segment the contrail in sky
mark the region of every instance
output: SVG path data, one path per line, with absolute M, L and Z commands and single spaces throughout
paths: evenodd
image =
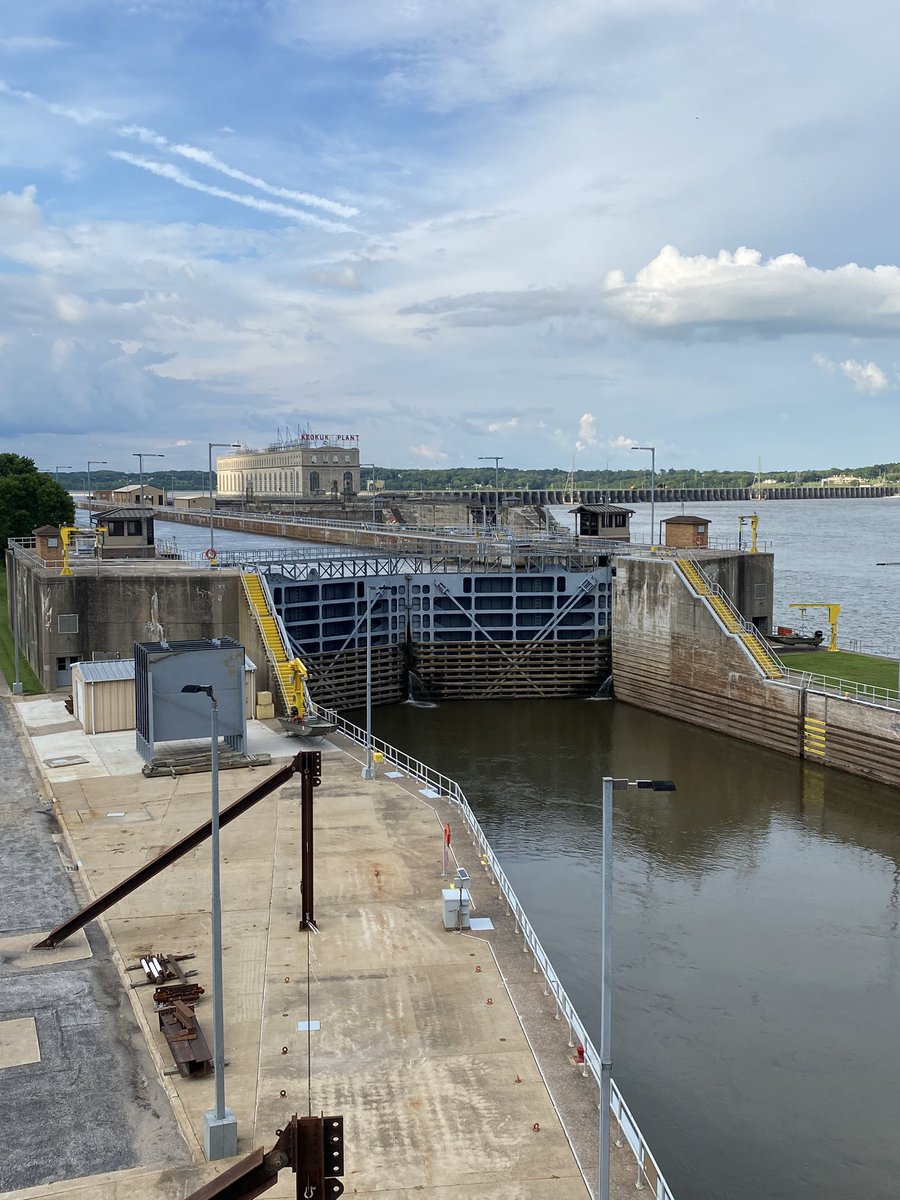
M 110 157 L 134 166 L 184 187 L 234 202 L 249 208 L 282 216 L 331 231 L 351 231 L 351 227 L 345 224 L 329 221 L 299 209 L 250 195 L 235 192 L 200 182 L 174 165 L 145 158 L 123 151 L 108 151 Z
M 211 152 L 184 143 L 176 144 L 154 130 L 138 125 L 119 125 L 114 127 L 119 136 L 134 139 L 163 151 L 182 157 L 251 186 L 267 194 L 344 217 L 351 217 L 359 214 L 359 209 L 318 195 L 280 187 L 225 163 Z M 349 226 L 320 219 L 288 206 L 261 201 L 255 203 L 253 197 L 205 185 L 174 167 L 167 171 L 164 164 L 128 155 L 124 152 L 110 151 L 110 155 L 171 180 L 183 186 L 254 208 L 333 230 L 348 230 Z M 113 127 L 112 115 L 97 109 L 73 107 L 49 101 L 30 91 L 14 87 L 0 79 L 0 92 L 85 127 Z
M 117 131 L 121 136 L 136 139 L 185 158 L 256 188 L 268 194 L 293 201 L 346 217 L 351 217 L 359 213 L 359 209 L 313 194 L 280 187 L 229 165 L 210 152 L 188 144 L 175 144 L 156 132 L 143 126 L 126 125 L 118 127 Z

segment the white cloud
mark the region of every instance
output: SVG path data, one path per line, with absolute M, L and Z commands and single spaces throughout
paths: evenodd
M 614 40 L 622 24 L 641 14 L 683 13 L 705 8 L 704 0 L 572 0 L 552 6 L 537 0 L 417 0 L 409 4 L 390 0 L 345 0 L 337 6 L 330 0 L 271 0 L 270 11 L 283 38 L 323 46 L 329 53 L 369 51 L 387 62 L 384 85 L 390 95 L 425 101 L 442 110 L 519 95 L 533 89 L 571 87 L 578 81 L 594 80 L 598 62 L 616 43 L 622 57 L 635 52 L 627 39 Z
M 606 448 L 616 451 L 620 450 L 631 449 L 639 444 L 635 439 L 627 437 L 622 434 L 612 439 L 609 439 L 605 444 Z
M 681 255 L 675 247 L 667 246 L 629 282 L 621 271 L 611 271 L 605 278 L 600 300 L 604 311 L 637 332 L 676 337 L 709 330 L 725 336 L 761 335 L 773 336 L 822 330 L 867 335 L 900 335 L 900 269 L 895 264 L 864 268 L 852 263 L 832 269 L 813 268 L 798 254 L 785 254 L 765 261 L 759 250 L 741 247 L 733 253 L 722 249 L 716 257 Z
M 851 263 L 831 269 L 814 268 L 796 253 L 765 260 L 760 251 L 742 247 L 733 252 L 722 250 L 715 256 L 682 256 L 674 246 L 666 246 L 629 281 L 621 270 L 609 270 L 599 287 L 579 286 L 465 293 L 410 303 L 399 309 L 398 316 L 427 315 L 448 328 L 513 326 L 562 319 L 592 322 L 597 338 L 602 323 L 614 322 L 639 335 L 683 340 L 694 337 L 724 340 L 753 336 L 770 338 L 827 331 L 858 336 L 900 336 L 900 266 L 884 265 L 867 268 Z
M 413 455 L 428 462 L 438 462 L 448 460 L 449 455 L 441 450 L 437 447 L 426 443 L 423 443 L 417 446 L 409 446 L 408 449 Z
M 823 369 L 833 374 L 839 372 L 852 382 L 857 391 L 875 394 L 888 390 L 890 382 L 886 372 L 875 363 L 871 361 L 865 363 L 852 359 L 835 362 L 818 353 L 813 355 L 813 361 Z
M 594 416 L 590 413 L 586 413 L 580 418 L 579 427 L 578 438 L 575 445 L 576 450 L 580 452 L 597 445 L 596 421 Z
M 518 417 L 513 417 L 505 421 L 493 421 L 487 425 L 487 431 L 493 433 L 499 433 L 505 431 L 516 429 L 520 423 Z
M 38 53 L 63 48 L 68 44 L 56 38 L 43 36 L 5 36 L 0 38 L 0 50 L 13 54 L 28 53 Z

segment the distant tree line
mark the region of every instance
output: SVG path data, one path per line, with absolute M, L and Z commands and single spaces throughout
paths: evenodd
M 414 491 L 425 490 L 456 490 L 493 489 L 496 476 L 492 468 L 414 469 L 378 467 L 376 472 L 386 490 Z M 900 463 L 885 463 L 862 467 L 835 466 L 794 471 L 766 472 L 763 479 L 786 485 L 820 484 L 823 478 L 833 475 L 852 475 L 873 482 L 900 483 Z M 659 489 L 689 487 L 750 487 L 757 478 L 756 472 L 749 470 L 660 469 L 656 472 L 656 482 Z M 500 489 L 519 490 L 560 490 L 566 487 L 571 473 L 562 468 L 534 469 L 526 470 L 500 467 L 498 475 Z M 611 470 L 576 470 L 573 477 L 576 489 L 597 490 L 649 486 L 649 464 L 643 469 Z
M 435 469 L 376 467 L 376 476 L 388 491 L 424 491 L 493 489 L 495 477 L 493 467 Z M 764 472 L 763 479 L 786 485 L 819 484 L 823 478 L 833 475 L 850 475 L 874 482 L 900 484 L 900 463 L 882 463 L 859 467 L 833 466 L 800 470 Z M 749 487 L 758 476 L 754 470 L 668 469 L 660 466 L 655 475 L 659 489 L 687 487 Z M 570 472 L 563 468 L 524 469 L 501 466 L 498 473 L 501 490 L 560 490 L 566 487 Z M 595 490 L 649 486 L 649 460 L 645 466 L 626 470 L 578 470 L 574 472 L 574 484 L 577 489 Z M 204 491 L 210 486 L 206 470 L 145 471 L 145 484 L 167 491 Z M 91 474 L 91 485 L 95 490 L 137 485 L 140 474 L 97 470 Z M 68 492 L 87 491 L 87 471 L 60 472 L 60 483 Z M 362 471 L 364 488 L 369 471 Z

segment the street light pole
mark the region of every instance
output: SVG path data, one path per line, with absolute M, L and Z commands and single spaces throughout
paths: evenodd
M 57 465 L 55 468 L 55 476 L 58 486 L 60 483 L 59 473 L 61 469 L 72 470 L 71 466 L 65 465 Z
M 143 469 L 143 460 L 147 457 L 156 457 L 163 458 L 166 456 L 162 453 L 140 452 L 133 452 L 131 456 L 138 457 L 139 461 L 139 492 L 140 506 L 143 510 L 144 505 Z
M 223 989 L 219 817 L 218 760 L 218 705 L 211 685 L 186 684 L 181 688 L 183 693 L 204 693 L 209 697 L 211 709 L 211 848 L 212 870 L 211 909 L 213 975 L 215 1109 L 204 1113 L 204 1147 L 208 1161 L 234 1156 L 237 1152 L 237 1124 L 233 1114 L 225 1105 L 225 1091 L 224 1016 Z
M 499 532 L 500 520 L 499 481 L 499 462 L 502 461 L 504 456 L 479 456 L 479 461 L 493 461 L 495 465 L 495 532 Z
M 384 585 L 374 589 L 366 587 L 365 591 L 367 604 L 366 613 L 366 761 L 361 771 L 361 779 L 366 780 L 372 780 L 375 776 L 373 749 L 372 724 L 372 611 L 373 605 L 380 597 L 384 589 Z
M 655 545 L 656 540 L 655 521 L 655 446 L 633 446 L 631 450 L 645 451 L 649 451 L 651 455 L 651 527 L 650 542 L 651 546 Z
M 210 553 L 208 557 L 212 567 L 215 557 L 213 513 L 212 461 L 212 448 L 239 448 L 240 444 L 236 443 L 210 443 L 208 444 L 209 468 L 208 481 L 209 491 L 209 537 L 210 543 L 209 547 Z
M 93 499 L 91 476 L 91 467 L 94 465 L 107 465 L 107 460 L 88 460 L 87 466 L 88 486 L 88 509 L 90 513 L 90 504 Z
M 376 492 L 376 480 L 375 476 L 376 470 L 376 466 L 373 462 L 372 464 L 360 464 L 360 468 L 370 468 L 372 472 L 371 489 L 371 519 L 373 527 L 376 523 L 376 502 L 375 498 Z
M 656 791 L 675 791 L 675 784 L 668 780 L 631 780 L 620 778 L 602 777 L 602 882 L 601 905 L 601 1031 L 600 1060 L 601 1066 L 599 1136 L 599 1177 L 598 1200 L 609 1200 L 610 1137 L 609 1133 L 612 1069 L 611 1028 L 612 961 L 611 947 L 612 939 L 611 926 L 613 861 L 612 848 L 613 826 L 613 791 L 629 788 L 644 789 Z

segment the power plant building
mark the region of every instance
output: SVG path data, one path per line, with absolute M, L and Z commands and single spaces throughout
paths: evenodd
M 304 434 L 291 441 L 278 443 L 261 450 L 246 449 L 216 458 L 217 496 L 223 500 L 266 501 L 318 498 L 337 498 L 358 493 L 360 489 L 360 472 L 358 435 L 322 435 Z

